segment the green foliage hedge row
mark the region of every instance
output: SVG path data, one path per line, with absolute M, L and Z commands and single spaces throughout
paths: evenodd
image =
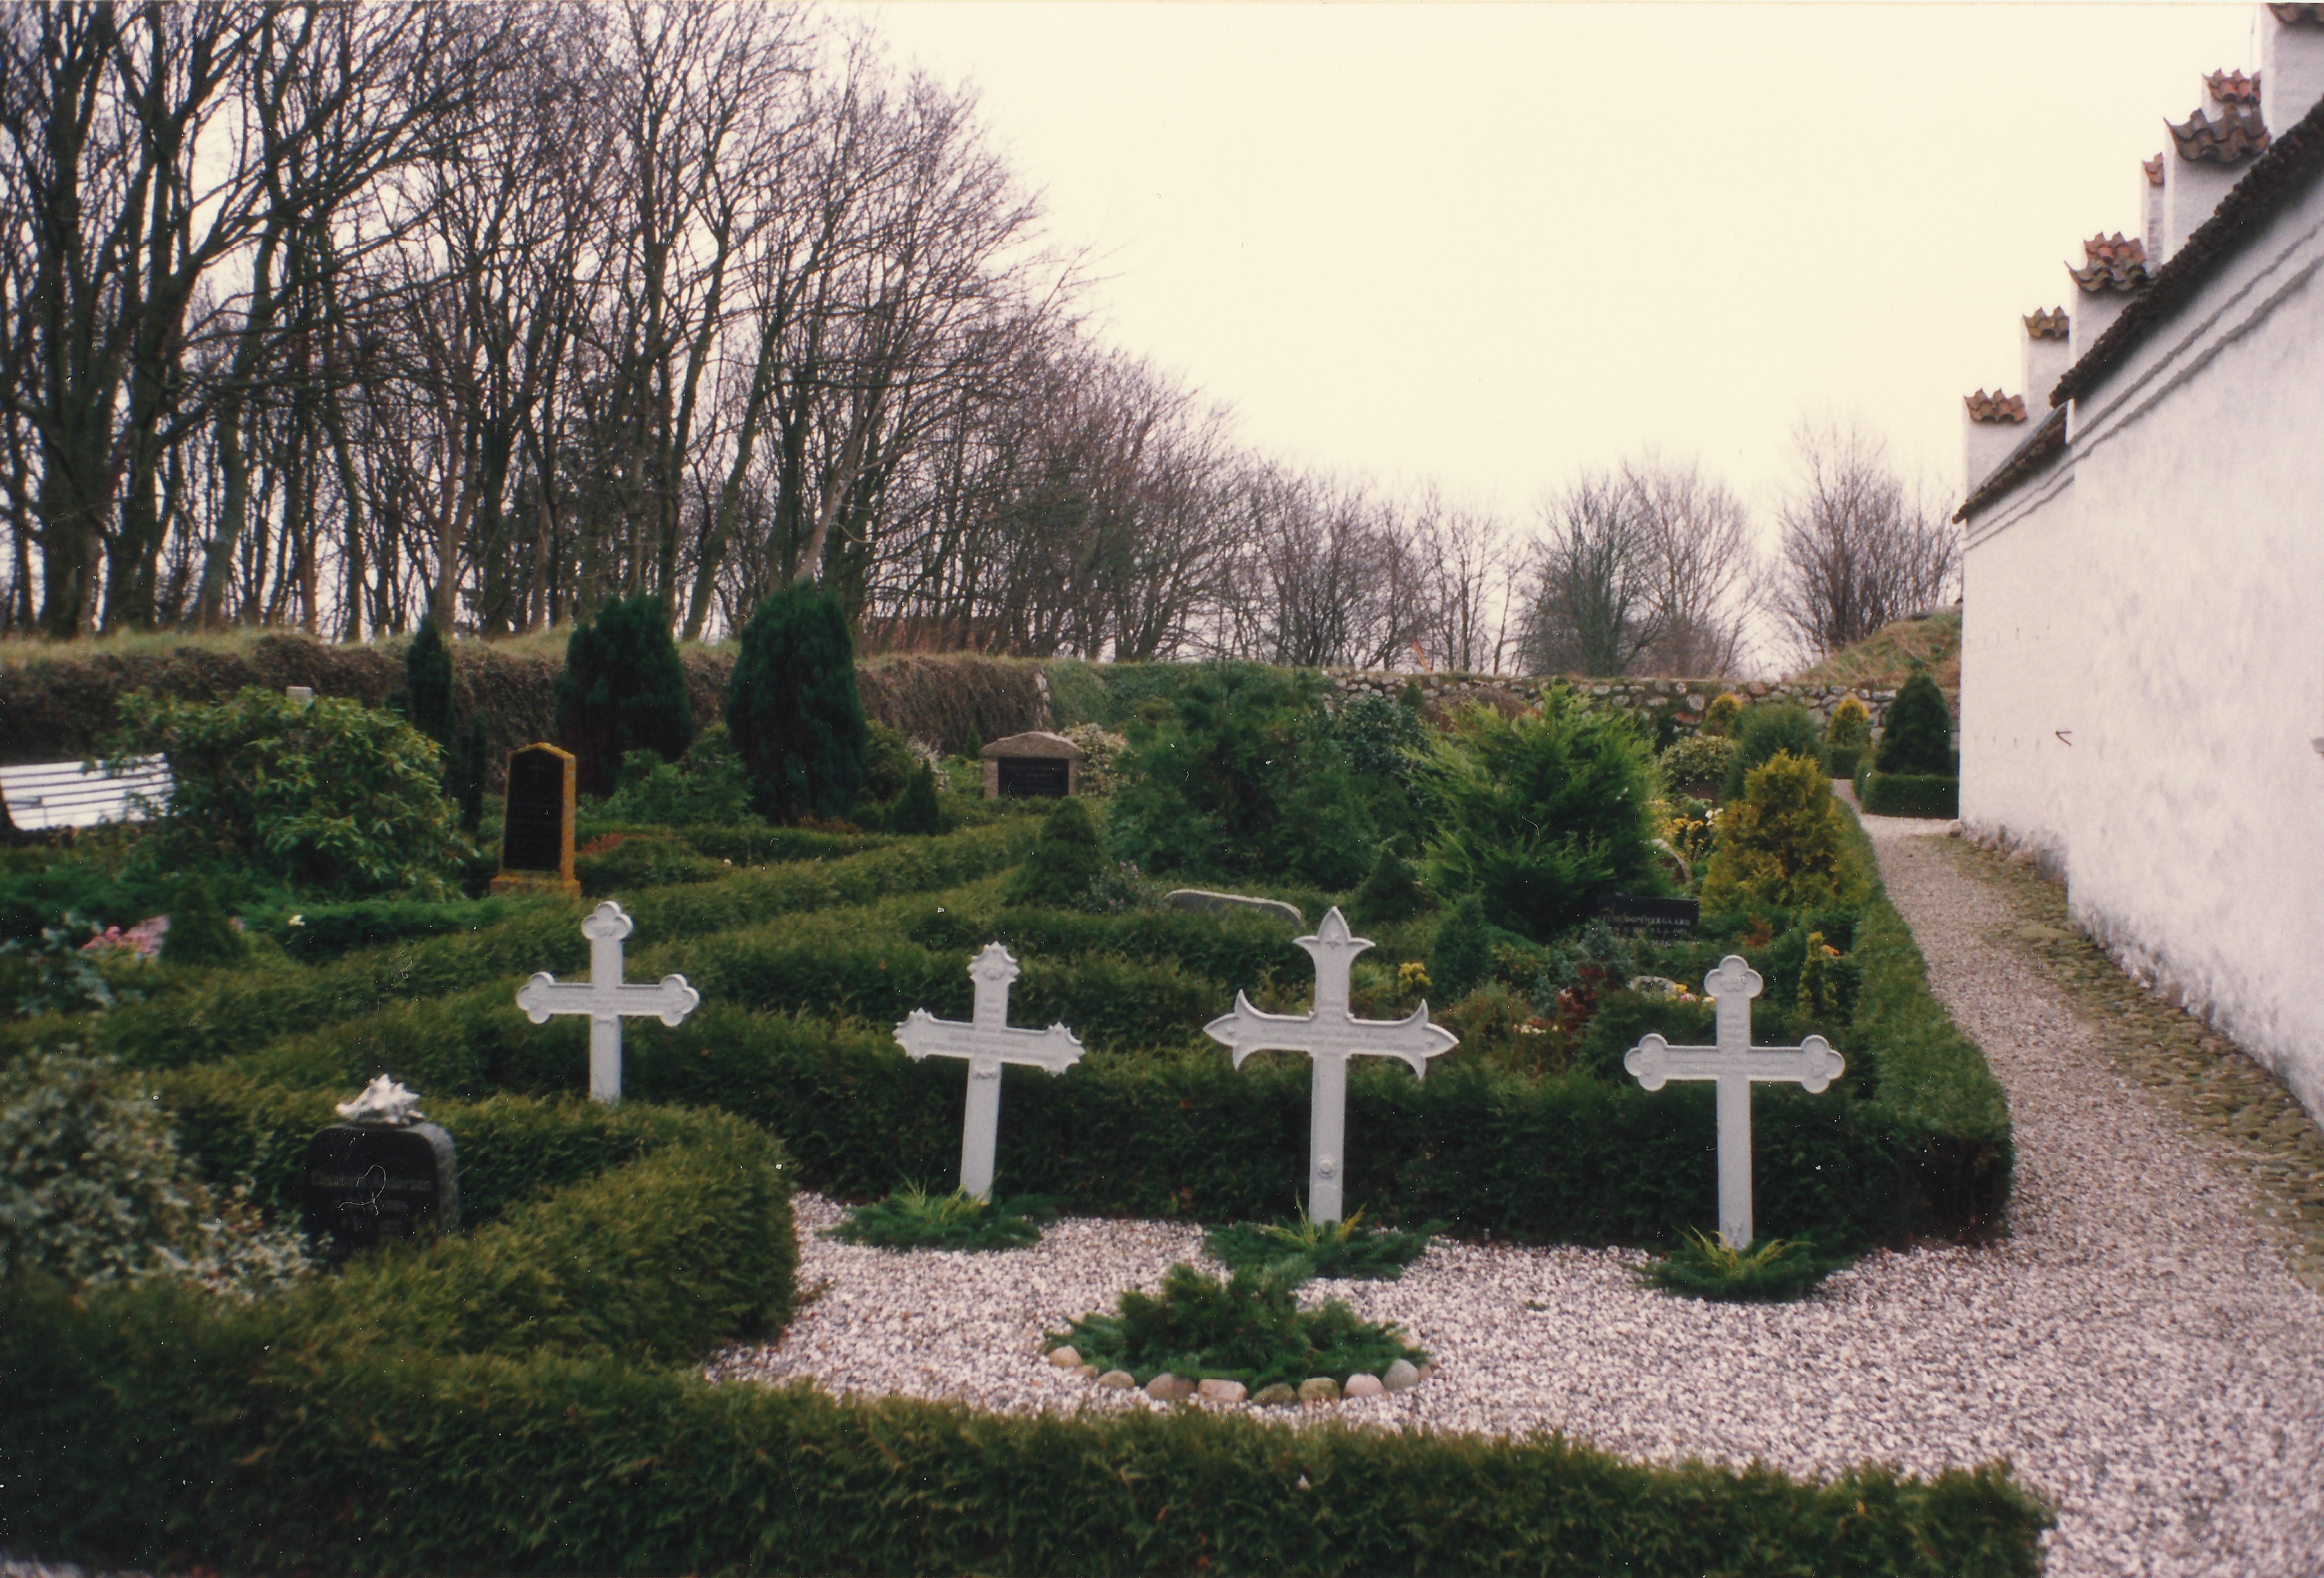
M 1189 1409 L 1101 1418 L 998 1416 L 916 1401 L 838 1402 L 807 1389 L 724 1385 L 606 1358 L 287 1349 L 263 1315 L 199 1319 L 164 1291 L 105 1301 L 98 1319 L 22 1287 L 0 1307 L 0 1545 L 48 1556 L 176 1571 L 198 1562 L 233 1571 L 949 1573 L 1276 1572 L 1838 1573 L 1978 1578 L 2036 1573 L 2047 1511 L 1997 1466 L 1910 1480 L 1875 1466 L 1806 1485 L 1767 1470 L 1641 1467 L 1552 1436 L 1513 1441 L 1286 1425 Z
M 565 974 L 587 968 L 578 906 L 535 902 L 484 928 L 354 955 L 327 967 L 298 971 L 245 971 L 179 983 L 175 989 L 98 1019 L 88 1033 L 95 1046 L 137 1066 L 162 1068 L 217 1060 L 272 1037 L 358 1018 L 391 1003 L 439 998 L 481 985 L 521 979 L 540 969 Z M 636 946 L 739 929 L 783 916 L 949 886 L 991 874 L 1019 860 L 1033 826 L 1021 818 L 936 839 L 912 841 L 834 861 L 811 861 L 736 872 L 723 881 L 624 894 L 624 907 L 636 921 Z
M 1959 816 L 1959 779 L 1951 775 L 1867 771 L 1859 776 L 1859 800 L 1868 814 L 1935 818 L 1951 818 Z

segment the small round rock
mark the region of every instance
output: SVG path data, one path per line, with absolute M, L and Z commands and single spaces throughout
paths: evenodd
M 1337 1401 L 1341 1395 L 1341 1387 L 1333 1378 L 1326 1376 L 1305 1379 L 1300 1385 L 1297 1392 L 1298 1399 L 1305 1404 L 1318 1404 Z
M 1241 1403 L 1247 1398 L 1247 1389 L 1242 1382 L 1221 1378 L 1209 1378 L 1202 1380 L 1197 1389 L 1199 1395 L 1207 1401 L 1227 1404 Z
M 1373 1398 L 1384 1395 L 1388 1389 L 1380 1379 L 1367 1373 L 1351 1375 L 1343 1394 L 1351 1399 Z
M 1251 1398 L 1253 1406 L 1272 1407 L 1294 1404 L 1302 1400 L 1300 1393 L 1286 1383 L 1277 1382 L 1265 1387 Z
M 1127 1371 L 1114 1370 L 1106 1372 L 1099 1377 L 1096 1383 L 1102 1389 L 1111 1390 L 1127 1390 L 1135 1388 L 1134 1378 Z
M 1083 1361 L 1076 1349 L 1069 1345 L 1063 1345 L 1049 1352 L 1047 1357 L 1047 1362 L 1054 1367 L 1065 1370 L 1073 1370 L 1081 1367 Z
M 1397 1359 L 1387 1370 L 1381 1378 L 1385 1389 L 1389 1392 L 1400 1392 L 1418 1384 L 1423 1378 L 1422 1372 L 1406 1360 Z
M 1193 1392 L 1193 1383 L 1187 1380 L 1165 1371 L 1153 1379 L 1144 1389 L 1148 1397 L 1157 1401 L 1175 1402 L 1185 1400 Z

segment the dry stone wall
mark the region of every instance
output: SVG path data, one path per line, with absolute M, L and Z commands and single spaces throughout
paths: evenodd
M 1417 683 L 1426 702 L 1449 708 L 1472 700 L 1494 704 L 1505 697 L 1531 707 L 1552 685 L 1569 684 L 1601 706 L 1626 710 L 1667 711 L 1682 736 L 1697 733 L 1706 708 L 1718 695 L 1731 689 L 1748 704 L 1768 701 L 1798 705 L 1824 724 L 1841 701 L 1852 695 L 1866 706 L 1875 729 L 1883 724 L 1895 691 L 1826 685 L 1789 685 L 1782 682 L 1647 678 L 1582 678 L 1333 670 L 1329 677 L 1336 697 L 1375 696 L 1393 700 L 1402 696 L 1407 685 Z

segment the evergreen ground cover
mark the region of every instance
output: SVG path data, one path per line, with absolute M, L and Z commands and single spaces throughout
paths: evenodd
M 979 1199 L 958 1188 L 949 1194 L 936 1194 L 917 1185 L 906 1185 L 884 1199 L 853 1207 L 838 1226 L 825 1230 L 825 1235 L 850 1243 L 895 1249 L 999 1250 L 1026 1247 L 1039 1241 L 1044 1223 L 1054 1220 L 1056 1213 L 1043 1201 Z
M 1192 1380 L 1216 1379 L 1241 1381 L 1252 1395 L 1273 1384 L 1296 1385 L 1312 1377 L 1329 1377 L 1342 1385 L 1355 1373 L 1380 1374 L 1399 1359 L 1418 1366 L 1429 1355 L 1406 1343 L 1399 1328 L 1360 1320 L 1343 1301 L 1331 1300 L 1315 1308 L 1301 1309 L 1295 1290 L 1305 1278 L 1294 1267 L 1240 1268 L 1222 1281 L 1182 1261 L 1165 1272 L 1157 1295 L 1126 1290 L 1113 1312 L 1092 1312 L 1050 1339 L 1049 1347 L 1068 1343 L 1099 1370 L 1125 1370 L 1141 1388 L 1164 1372 Z
M 942 835 L 701 823 L 585 820 L 588 883 L 633 915 L 630 978 L 684 971 L 706 1001 L 681 1027 L 625 1026 L 623 1107 L 588 1104 L 583 1023 L 527 1024 L 510 1000 L 526 974 L 586 969 L 579 906 L 558 899 L 429 904 L 387 897 L 246 909 L 241 962 L 151 964 L 136 1001 L 22 1020 L 0 1031 L 0 1058 L 68 1041 L 117 1057 L 154 1088 L 188 1157 L 276 1224 L 293 1219 L 303 1147 L 337 1099 L 382 1072 L 420 1089 L 459 1143 L 467 1233 L 391 1251 L 297 1291 L 231 1307 L 163 1286 L 73 1297 L 26 1277 L 0 1288 L 0 1542 L 62 1555 L 281 1567 L 1094 1569 L 1194 1564 L 1339 1568 L 1525 1564 L 1710 1571 L 1735 1539 L 1796 1569 L 2030 1572 L 2045 1512 L 1997 1472 L 1904 1481 L 1872 1471 L 1815 1486 L 1766 1474 L 1632 1468 L 1570 1446 L 1288 1432 L 1251 1420 L 1025 1420 L 701 1383 L 692 1373 L 718 1343 L 779 1331 L 796 1301 L 791 1186 L 872 1201 L 954 1164 L 964 1099 L 958 1068 L 911 1064 L 890 1034 L 911 1007 L 965 1018 L 968 955 L 997 937 L 1023 960 L 1011 1020 L 1072 1025 L 1091 1050 L 1065 1077 L 1005 1073 L 998 1194 L 1080 1212 L 1194 1218 L 1272 1252 L 1262 1222 L 1305 1175 L 1309 1079 L 1305 1058 L 1264 1053 L 1237 1072 L 1200 1031 L 1241 989 L 1269 1012 L 1304 1011 L 1314 973 L 1279 922 L 1161 909 L 1134 883 L 1106 907 L 1019 881 L 1047 806 L 947 802 Z M 1399 719 L 1325 725 L 1204 691 L 1194 700 L 1250 737 L 1231 752 L 1157 724 L 1144 758 L 1258 773 L 1319 839 L 1369 826 L 1351 858 L 1271 864 L 1264 838 L 1216 811 L 1212 845 L 1237 886 L 1321 912 L 1379 873 L 1351 997 L 1365 1017 L 1401 1017 L 1425 994 L 1467 1039 L 1425 1080 L 1370 1059 L 1351 1072 L 1349 1190 L 1363 1228 L 1288 1230 L 1308 1267 L 1384 1263 L 1430 1229 L 1532 1241 L 1666 1244 L 1714 1214 L 1708 1089 L 1638 1090 L 1619 1056 L 1644 1031 L 1707 1039 L 1706 1006 L 1634 982 L 1656 975 L 1691 985 L 1724 951 L 1743 951 L 1766 979 L 1756 1039 L 1824 1030 L 1850 1061 L 1824 1096 L 1770 1091 L 1756 1102 L 1756 1190 L 1769 1230 L 1836 1248 L 1996 1232 L 2008 1195 L 2009 1125 L 1997 1084 L 1938 1009 L 1857 828 L 1840 824 L 1830 891 L 1752 891 L 1679 945 L 1615 944 L 1418 884 L 1400 846 L 1443 881 L 1458 862 L 1420 838 L 1431 800 Z M 1301 1324 L 1280 1267 L 1107 1316 L 1178 1366 L 1211 1358 L 1247 1383 L 1386 1366 L 1376 1333 Z M 78 879 L 55 862 L 0 877 L 0 914 L 40 918 Z M 1399 1473 L 1430 1488 L 1416 1500 L 1314 1517 L 1328 1486 Z M 1034 1524 L 1010 1510 L 1006 1488 L 1047 1477 L 1090 1493 Z M 1266 751 L 1314 745 L 1334 758 L 1327 774 L 1270 778 Z M 1453 919 L 1452 964 L 1475 983 L 1456 1003 L 1431 978 Z M 1267 1487 L 1259 1522 L 1226 1486 L 1256 1473 Z M 1148 798 L 1145 828 L 1189 808 Z
M 1365 1222 L 1361 1208 L 1341 1222 L 1316 1222 L 1302 1213 L 1296 1223 L 1249 1223 L 1222 1225 L 1204 1234 L 1204 1252 L 1233 1269 L 1283 1269 L 1301 1281 L 1308 1278 L 1394 1280 L 1426 1250 L 1431 1233 L 1443 1224 L 1433 1223 L 1415 1232 L 1384 1228 Z

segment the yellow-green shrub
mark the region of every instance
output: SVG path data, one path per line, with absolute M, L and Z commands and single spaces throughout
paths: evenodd
M 1862 895 L 1842 893 L 1840 848 L 1843 831 L 1841 814 L 1820 763 L 1812 758 L 1779 751 L 1765 764 L 1747 774 L 1742 799 L 1724 809 L 1702 897 L 1705 909 L 1720 910 L 1752 902 L 1794 908 L 1857 901 Z
M 1868 711 L 1859 698 L 1850 696 L 1843 699 L 1834 710 L 1826 727 L 1823 743 L 1828 746 L 1861 749 L 1868 741 L 1870 726 Z

